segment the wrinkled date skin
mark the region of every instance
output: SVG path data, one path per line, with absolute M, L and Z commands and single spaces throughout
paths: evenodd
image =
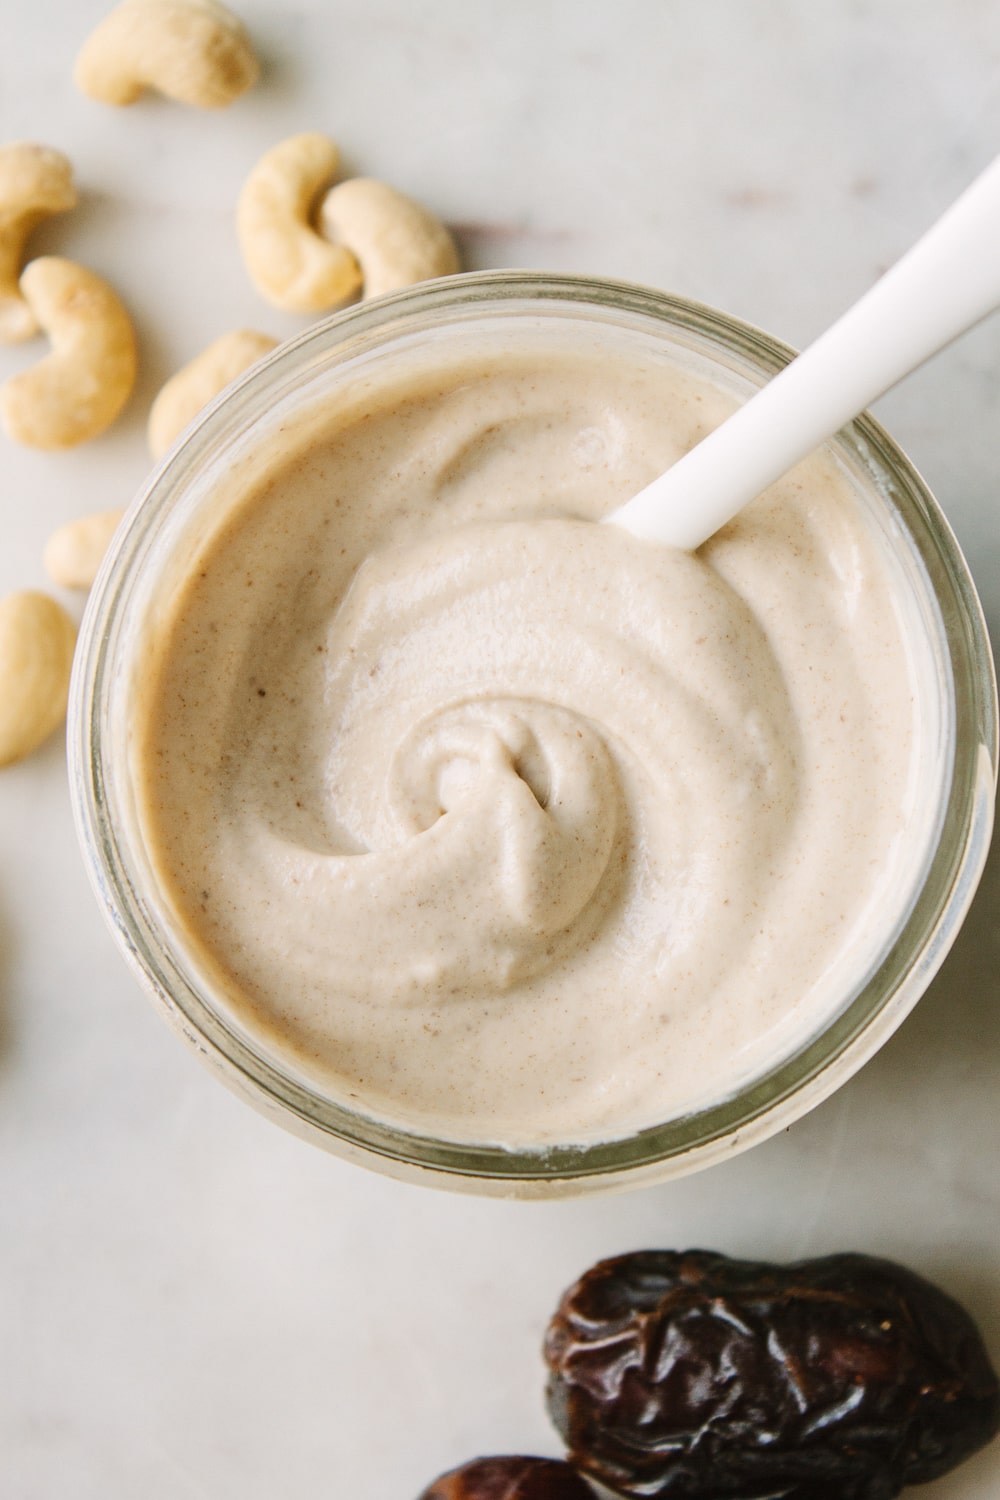
M 566 1462 L 523 1456 L 478 1458 L 441 1476 L 420 1496 L 418 1500 L 595 1500 L 594 1492 Z
M 566 1293 L 547 1331 L 548 1405 L 575 1465 L 596 1480 L 629 1497 L 684 1497 L 688 1500 L 892 1500 L 906 1484 L 937 1478 L 987 1442 L 1000 1426 L 1000 1388 L 976 1327 L 960 1305 L 924 1279 L 892 1262 L 844 1253 L 786 1266 L 737 1261 L 711 1252 L 640 1252 L 599 1263 Z

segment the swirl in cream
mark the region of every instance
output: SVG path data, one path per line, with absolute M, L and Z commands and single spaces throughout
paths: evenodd
M 869 911 L 884 895 L 912 796 L 912 677 L 881 561 L 848 480 L 819 457 L 695 557 L 649 545 L 593 523 L 724 412 L 727 399 L 692 375 L 623 358 L 588 360 L 556 349 L 543 358 L 498 355 L 485 367 L 445 366 L 363 399 L 306 440 L 293 432 L 202 554 L 161 642 L 140 715 L 145 816 L 163 880 L 195 953 L 248 1026 L 342 1098 L 390 1119 L 457 1138 L 534 1145 L 614 1135 L 722 1097 L 806 1030 L 871 949 Z

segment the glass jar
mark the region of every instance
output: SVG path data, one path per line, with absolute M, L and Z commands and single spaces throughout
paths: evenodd
M 986 858 L 996 782 L 997 692 L 981 610 L 959 549 L 931 494 L 900 450 L 870 416 L 860 417 L 829 446 L 866 492 L 908 580 L 937 680 L 938 792 L 932 837 L 901 917 L 885 935 L 876 959 L 820 1030 L 730 1098 L 620 1139 L 530 1151 L 430 1138 L 345 1107 L 287 1067 L 279 1052 L 217 1005 L 161 895 L 137 814 L 130 764 L 130 685 L 143 670 L 140 644 L 190 563 L 192 542 L 208 525 L 219 480 L 252 468 L 254 447 L 291 413 L 303 411 L 364 371 L 414 358 L 502 324 L 505 331 L 548 323 L 695 358 L 744 394 L 765 382 L 792 357 L 792 352 L 763 333 L 711 309 L 640 287 L 577 277 L 503 271 L 457 277 L 416 287 L 333 316 L 276 351 L 202 413 L 136 500 L 95 585 L 83 624 L 71 697 L 69 732 L 71 781 L 78 830 L 92 882 L 126 960 L 170 1022 L 229 1085 L 282 1124 L 344 1156 L 410 1180 L 504 1196 L 553 1197 L 661 1180 L 712 1164 L 771 1135 L 811 1109 L 853 1074 L 896 1029 L 933 977 L 962 922 Z

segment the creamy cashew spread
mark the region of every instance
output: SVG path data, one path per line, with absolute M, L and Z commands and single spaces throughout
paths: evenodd
M 141 825 L 173 923 L 192 962 L 254 1043 L 345 1106 L 425 1134 L 525 1148 L 614 1138 L 723 1100 L 815 1035 L 871 968 L 906 903 L 927 840 L 920 748 L 926 714 L 891 547 L 848 467 L 824 450 L 770 490 L 693 556 L 596 524 L 727 415 L 736 399 L 696 365 L 549 333 L 472 350 L 428 352 L 387 372 L 364 372 L 324 405 L 274 427 L 259 454 L 218 481 L 217 519 L 156 617 L 135 689 L 133 738 Z

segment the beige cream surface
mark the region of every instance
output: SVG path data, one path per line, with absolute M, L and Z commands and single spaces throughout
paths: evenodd
M 694 557 L 638 541 L 593 521 L 628 497 L 722 417 L 732 401 L 689 370 L 557 342 L 523 352 L 497 347 L 485 362 L 460 358 L 380 384 L 373 376 L 300 427 L 288 424 L 171 601 L 137 691 L 135 750 L 143 828 L 185 945 L 243 1026 L 341 1101 L 417 1130 L 520 1147 L 609 1138 L 721 1099 L 810 1034 L 868 965 L 913 873 L 918 785 L 914 675 L 881 552 L 849 480 L 830 457 L 810 459 Z

